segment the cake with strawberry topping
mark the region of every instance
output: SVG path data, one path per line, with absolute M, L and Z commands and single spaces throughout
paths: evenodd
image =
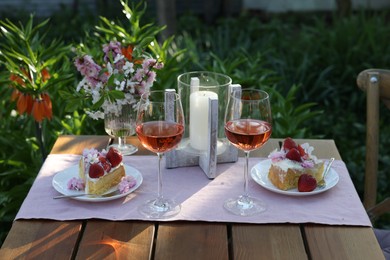
M 107 152 L 104 148 L 101 152 L 95 149 L 84 149 L 82 157 L 79 163 L 79 174 L 80 178 L 84 181 L 85 185 L 85 193 L 89 194 L 93 194 L 100 195 L 105 193 L 112 188 L 119 184 L 121 180 L 125 175 L 125 170 L 122 161 L 122 154 L 115 148 L 111 147 Z
M 324 167 L 324 162 L 318 159 L 312 153 L 314 148 L 307 143 L 301 144 L 297 144 L 292 138 L 288 137 L 284 141 L 280 150 L 275 150 L 268 156 L 271 160 L 271 166 L 269 170 L 268 177 L 273 185 L 282 190 L 287 190 L 296 188 L 300 191 L 307 192 L 312 190 L 316 187 L 316 183 L 320 181 L 323 177 Z M 303 176 L 299 182 L 299 180 L 302 175 Z M 315 180 L 315 185 L 312 184 Z

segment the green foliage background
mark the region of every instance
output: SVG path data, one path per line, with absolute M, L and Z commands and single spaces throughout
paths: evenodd
M 179 17 L 177 34 L 165 41 L 159 41 L 149 50 L 162 56 L 166 64 L 165 70 L 160 73 L 155 88 L 176 87 L 176 77 L 185 71 L 206 70 L 224 73 L 232 77 L 233 81 L 247 87 L 262 88 L 270 92 L 275 128 L 272 137 L 315 138 L 334 139 L 343 159 L 346 163 L 359 195 L 363 194 L 365 143 L 365 95 L 356 86 L 356 75 L 366 68 L 388 68 L 390 49 L 388 42 L 390 34 L 389 20 L 386 11 L 372 13 L 362 11 L 347 17 L 338 17 L 331 14 L 300 14 L 278 15 L 264 17 L 246 13 L 234 18 L 222 17 L 213 24 L 205 24 L 201 18 L 191 15 Z M 31 118 L 16 115 L 14 111 L 15 104 L 10 102 L 11 89 L 7 87 L 8 76 L 4 67 L 0 64 L 0 122 L 0 242 L 4 239 L 18 210 L 42 164 L 38 141 L 35 136 L 34 123 Z M 113 4 L 113 8 L 105 8 L 101 18 L 85 10 L 81 13 L 75 13 L 65 9 L 51 18 L 47 38 L 61 38 L 65 43 L 76 47 L 82 43 L 92 50 L 99 50 L 102 43 L 117 35 L 117 30 L 124 28 L 126 32 L 132 32 L 136 23 L 129 21 L 121 12 L 123 6 Z M 73 53 L 68 53 L 68 63 L 63 66 L 74 76 L 71 83 L 59 85 L 52 94 L 54 119 L 43 123 L 45 147 L 49 152 L 59 134 L 105 135 L 102 122 L 87 118 L 83 111 L 83 102 L 72 98 L 80 77 L 72 65 Z M 389 152 L 390 133 L 388 124 L 389 114 L 381 106 L 383 118 L 381 131 L 380 172 L 378 201 L 390 195 Z M 141 26 L 157 22 L 152 11 L 145 9 Z M 22 13 L 8 19 L 25 23 L 29 16 Z M 385 216 L 375 224 L 387 228 L 390 224 L 389 217 Z M 108 21 L 113 21 L 120 27 L 113 28 Z M 68 105 L 68 110 L 64 110 L 64 104 Z

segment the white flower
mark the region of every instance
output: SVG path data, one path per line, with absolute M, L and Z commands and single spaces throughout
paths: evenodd
M 96 152 L 95 154 L 94 150 L 90 150 L 93 152 L 86 155 L 88 156 L 85 158 L 85 162 L 89 163 L 90 164 L 98 163 L 99 161 L 98 157 L 98 153 Z
M 120 61 L 124 59 L 124 55 L 118 54 L 117 54 L 114 60 L 114 64 L 115 64 L 119 61 Z
M 83 78 L 79 83 L 77 86 L 76 91 L 79 92 L 81 92 L 79 91 L 83 88 L 84 90 L 87 85 L 88 87 L 86 78 Z
M 107 63 L 106 67 L 109 74 L 110 77 L 113 73 L 113 69 L 111 65 L 111 63 Z
M 301 146 L 309 156 L 311 156 L 314 149 L 314 147 L 310 146 L 309 143 L 305 143 L 301 145 Z
M 92 111 L 86 111 L 86 114 L 90 117 L 95 120 L 102 119 L 104 119 L 104 113 L 100 111 L 90 112 Z
M 134 64 L 130 62 L 126 61 L 125 66 L 124 64 L 123 69 L 126 75 L 127 75 L 134 72 L 135 71 L 134 68 Z

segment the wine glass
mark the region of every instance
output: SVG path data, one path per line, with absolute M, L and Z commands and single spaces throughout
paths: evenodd
M 232 92 L 229 99 L 225 115 L 225 134 L 230 143 L 245 153 L 244 180 L 244 193 L 238 197 L 229 199 L 224 203 L 224 208 L 230 212 L 237 215 L 245 216 L 257 214 L 266 210 L 266 204 L 260 200 L 249 196 L 248 191 L 248 161 L 250 152 L 263 146 L 270 138 L 272 130 L 272 124 L 270 102 L 268 93 L 261 90 L 249 89 L 243 90 L 239 89 Z
M 135 134 L 135 125 L 136 109 L 133 104 L 126 104 L 121 106 L 121 109 L 118 116 L 114 113 L 106 113 L 104 117 L 105 130 L 110 136 L 114 137 L 118 137 L 118 144 L 109 145 L 116 148 L 124 155 L 129 155 L 133 154 L 138 151 L 138 147 L 130 144 L 126 144 L 126 137 L 130 136 Z
M 182 138 L 184 131 L 184 116 L 180 96 L 173 91 L 152 91 L 144 93 L 141 97 L 139 104 L 136 125 L 136 132 L 140 141 L 145 148 L 157 154 L 158 158 L 158 191 L 157 198 L 148 201 L 139 207 L 140 212 L 147 217 L 156 219 L 161 218 L 169 218 L 174 216 L 180 212 L 181 205 L 171 199 L 163 198 L 162 187 L 161 162 L 164 153 L 173 149 L 178 145 Z

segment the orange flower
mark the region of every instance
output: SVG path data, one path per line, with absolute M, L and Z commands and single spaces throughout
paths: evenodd
M 27 95 L 26 100 L 27 98 L 27 104 L 26 113 L 30 115 L 32 110 L 33 104 L 33 99 L 31 95 L 27 94 L 25 95 Z
M 134 47 L 131 45 L 130 44 L 127 48 L 123 48 L 121 49 L 122 53 L 129 61 L 132 61 L 136 64 L 142 64 L 143 60 L 141 59 L 137 59 L 133 60 L 133 51 Z
M 32 109 L 32 115 L 37 122 L 42 122 L 43 119 L 46 118 L 50 120 L 52 119 L 52 103 L 50 97 L 47 93 L 43 93 L 40 97 L 35 99 L 34 102 Z
M 26 96 L 23 94 L 21 94 L 18 99 L 17 104 L 17 110 L 20 115 L 24 113 L 26 111 L 27 107 L 27 103 Z
M 121 50 L 123 55 L 130 61 L 132 61 L 133 57 L 132 56 L 133 51 L 133 47 L 134 46 L 130 45 L 126 48 L 122 48 Z
M 52 118 L 52 103 L 50 97 L 47 93 L 44 93 L 41 95 L 43 100 L 45 109 L 44 110 L 44 117 L 48 118 L 50 121 Z
M 17 101 L 19 97 L 21 94 L 21 92 L 16 89 L 14 89 L 11 95 L 11 101 Z
M 11 74 L 9 79 L 14 82 L 22 86 L 25 86 L 25 84 L 22 78 L 17 75 L 13 74 Z
M 16 101 L 17 103 L 16 105 L 18 113 L 22 116 L 23 112 L 33 116 L 36 121 L 41 122 L 45 118 L 52 119 L 52 103 L 48 93 L 43 93 L 41 94 L 37 93 L 33 96 L 27 93 L 23 93 L 25 89 L 17 89 L 15 88 L 11 95 L 11 101 Z M 21 86 L 25 87 L 25 83 L 24 79 L 17 75 L 11 74 L 9 79 L 13 82 Z M 45 68 L 41 71 L 42 81 L 43 82 L 47 81 L 51 76 L 47 69 Z M 31 80 L 28 71 L 23 68 L 19 68 L 26 77 Z
M 44 109 L 45 109 L 44 105 L 44 101 L 40 99 L 35 99 L 34 102 L 32 110 L 32 114 L 34 118 L 37 122 L 42 122 L 42 121 L 44 117 Z
M 26 112 L 26 113 L 30 114 L 32 109 L 32 99 L 31 95 L 22 93 L 19 96 L 17 103 L 17 110 L 20 115 L 21 115 Z
M 44 82 L 49 79 L 50 79 L 51 76 L 46 68 L 42 70 L 41 73 L 42 77 L 42 81 Z

